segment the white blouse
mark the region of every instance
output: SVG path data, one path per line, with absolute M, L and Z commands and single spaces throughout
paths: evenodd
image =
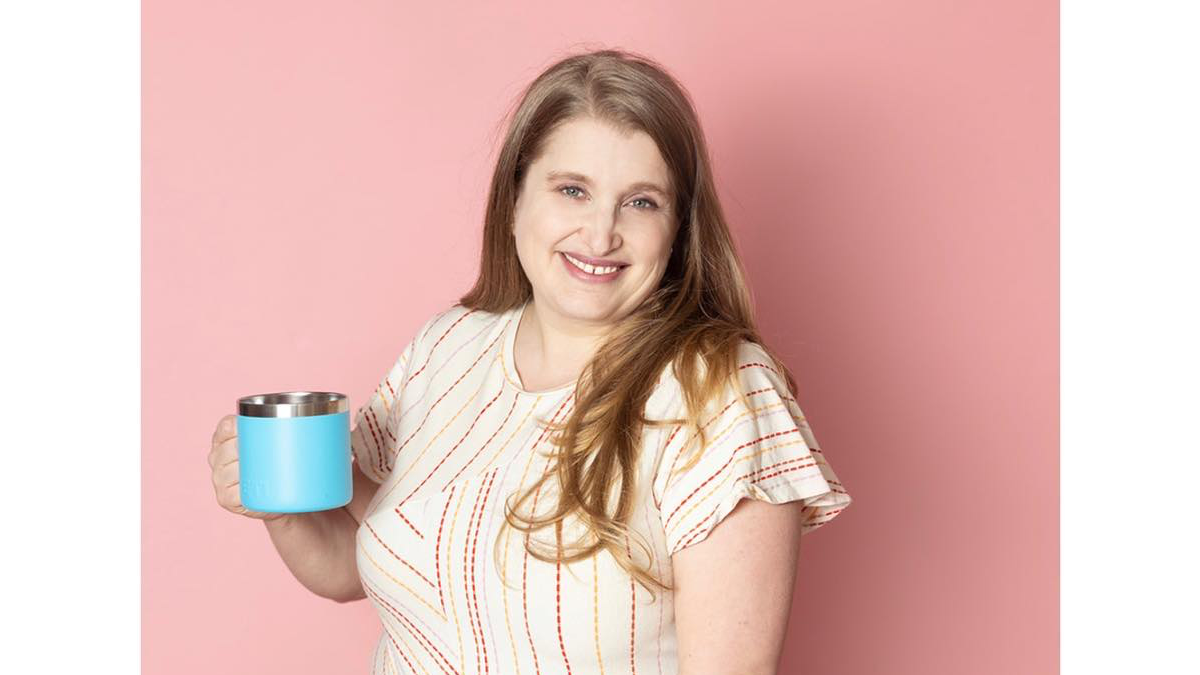
M 355 415 L 351 449 L 362 472 L 380 485 L 357 531 L 357 564 L 364 588 L 384 626 L 373 657 L 372 673 L 676 673 L 678 669 L 672 594 L 657 589 L 658 602 L 605 552 L 572 564 L 546 563 L 526 554 L 522 534 L 508 528 L 494 551 L 506 496 L 533 484 L 547 468 L 552 445 L 535 421 L 540 415 L 561 421 L 573 410 L 575 382 L 538 393 L 525 390 L 513 365 L 513 343 L 523 307 L 500 313 L 490 313 L 455 305 L 427 320 Z M 739 378 L 753 407 L 747 410 L 730 391 L 705 426 L 709 444 L 693 467 L 682 461 L 695 452 L 695 442 L 681 455 L 687 431 L 678 426 L 643 429 L 632 529 L 653 551 L 652 561 L 630 540 L 626 550 L 661 579 L 672 584 L 670 555 L 705 538 L 743 497 L 774 503 L 803 501 L 803 534 L 835 518 L 852 501 L 821 452 L 802 413 L 759 345 L 744 341 L 739 351 Z M 684 417 L 679 385 L 666 368 L 645 407 L 649 418 Z M 519 512 L 542 512 L 556 500 L 557 483 L 552 477 Z M 569 521 L 561 535 L 566 543 L 577 541 L 581 525 Z M 552 550 L 555 543 L 552 526 L 535 536 Z

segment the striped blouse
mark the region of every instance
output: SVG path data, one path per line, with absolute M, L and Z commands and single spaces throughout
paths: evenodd
M 593 558 L 568 564 L 547 563 L 525 553 L 523 534 L 509 527 L 494 548 L 506 496 L 531 484 L 546 470 L 552 446 L 536 418 L 563 420 L 573 409 L 574 383 L 538 392 L 525 390 L 513 365 L 513 341 L 524 306 L 499 314 L 453 305 L 424 324 L 355 415 L 351 451 L 362 472 L 380 485 L 357 531 L 357 565 L 365 593 L 380 614 L 383 629 L 373 656 L 372 673 L 464 675 L 478 673 L 648 673 L 673 675 L 678 671 L 672 594 L 657 589 L 657 601 L 603 550 Z M 684 428 L 647 426 L 643 432 L 631 529 L 655 554 L 649 559 L 635 542 L 627 546 L 637 563 L 672 584 L 670 554 L 701 540 L 745 497 L 775 503 L 804 501 L 802 533 L 826 524 L 851 501 L 824 457 L 796 403 L 758 345 L 742 343 L 739 376 L 753 408 L 748 410 L 732 394 L 705 419 L 709 445 L 698 461 L 687 467 Z M 666 367 L 647 402 L 646 415 L 651 418 L 684 417 L 679 386 Z M 519 511 L 541 513 L 556 499 L 557 483 L 552 477 Z M 561 534 L 564 544 L 577 541 L 582 527 L 568 519 Z M 555 550 L 553 526 L 535 533 L 536 540 Z

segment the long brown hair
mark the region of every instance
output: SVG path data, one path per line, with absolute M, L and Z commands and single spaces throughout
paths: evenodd
M 529 165 L 539 156 L 548 135 L 560 125 L 575 118 L 590 117 L 624 130 L 641 130 L 654 140 L 669 170 L 679 226 L 671 255 L 659 287 L 635 310 L 614 325 L 576 383 L 574 409 L 565 421 L 540 420 L 552 434 L 556 465 L 515 501 L 518 508 L 551 476 L 557 476 L 560 497 L 547 515 L 519 515 L 510 499 L 505 512 L 506 524 L 525 533 L 525 550 L 540 561 L 568 563 L 589 558 L 603 549 L 654 597 L 653 587 L 674 590 L 637 563 L 627 542 L 630 534 L 651 561 L 654 552 L 626 525 L 633 509 L 640 442 L 644 425 L 686 424 L 699 442 L 687 468 L 697 460 L 707 444 L 700 418 L 731 382 L 741 402 L 747 403 L 736 376 L 739 343 L 746 340 L 762 346 L 794 395 L 796 388 L 791 372 L 762 341 L 757 329 L 745 276 L 715 190 L 706 143 L 689 95 L 661 65 L 642 55 L 619 49 L 605 49 L 566 57 L 544 70 L 524 91 L 512 113 L 492 177 L 485 217 L 479 276 L 473 288 L 458 301 L 466 307 L 495 313 L 517 308 L 532 297 L 532 287 L 519 262 L 512 230 L 517 196 Z M 662 371 L 672 365 L 688 412 L 684 419 L 646 420 L 644 407 Z M 584 524 L 586 534 L 579 542 L 562 544 L 562 523 L 572 516 Z M 544 551 L 534 545 L 529 535 L 553 524 L 556 544 Z

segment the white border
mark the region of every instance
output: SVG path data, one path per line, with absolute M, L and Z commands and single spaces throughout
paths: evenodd
M 140 478 L 138 450 L 129 439 L 140 439 L 140 102 L 139 98 L 140 16 L 137 2 L 44 2 L 0 4 L 0 56 L 5 104 L 0 107 L 0 208 L 5 326 L 3 408 L 6 412 L 5 550 L 6 614 L 19 620 L 0 655 L 3 672 L 72 672 L 101 665 L 110 672 L 140 671 Z M 1187 2 L 1065 2 L 1063 6 L 1063 547 L 1063 673 L 1200 673 L 1195 608 L 1200 605 L 1197 495 L 1198 345 L 1197 308 L 1200 169 L 1197 10 Z M 106 405 L 81 405 L 77 398 L 82 387 L 101 392 Z M 72 537 L 54 536 L 66 523 Z
M 1200 375 L 1198 227 L 1200 223 L 1200 86 L 1196 4 L 1158 1 L 1122 3 L 1073 0 L 1063 4 L 1062 109 L 1062 615 L 1062 673 L 1200 673 L 1196 608 L 1200 603 L 1197 501 L 1200 402 L 1196 393 Z
M 140 188 L 140 8 L 137 2 L 42 2 L 0 2 L 0 252 L 4 326 L 2 408 L 5 414 L 3 563 L 5 635 L 0 653 L 0 673 L 140 672 Z

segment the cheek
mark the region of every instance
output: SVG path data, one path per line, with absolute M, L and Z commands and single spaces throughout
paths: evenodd
M 517 238 L 523 240 L 528 249 L 552 247 L 562 239 L 570 234 L 571 229 L 566 219 L 553 213 L 553 209 L 542 209 L 537 211 L 530 211 L 517 225 Z
M 664 232 L 654 232 L 630 241 L 628 243 L 635 245 L 638 250 L 643 252 L 643 257 L 647 262 L 667 258 L 672 244 L 672 239 Z
M 547 254 L 553 252 L 560 238 L 555 236 L 548 225 L 552 221 L 544 218 L 544 214 L 537 214 L 529 213 L 515 223 L 514 232 L 518 254 L 524 264 L 542 265 Z

